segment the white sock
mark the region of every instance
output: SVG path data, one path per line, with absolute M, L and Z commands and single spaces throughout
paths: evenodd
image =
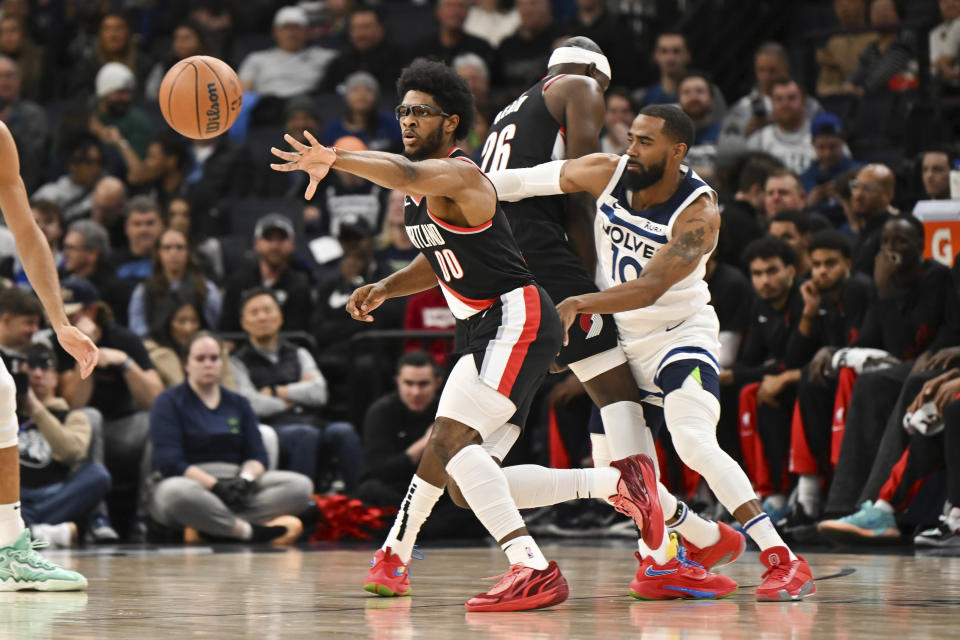
M 458 452 L 451 458 L 446 467 L 446 471 L 459 487 L 465 499 L 477 517 L 498 543 L 511 533 L 525 526 L 510 493 L 510 489 L 503 471 L 479 445 L 469 445 Z
M 414 475 L 393 525 L 389 532 L 386 540 L 381 548 L 385 550 L 389 546 L 392 552 L 398 555 L 404 563 L 409 563 L 419 530 L 431 512 L 436 503 L 443 494 L 444 488 L 435 486 L 427 482 L 418 476 Z
M 820 484 L 819 479 L 816 475 L 810 474 L 804 474 L 799 476 L 797 488 L 797 502 L 802 505 L 807 515 L 814 517 L 818 515 L 820 507 Z
M 670 493 L 664 485 L 658 482 L 658 494 L 665 520 L 669 520 L 679 515 L 678 510 L 680 503 L 672 493 Z
M 949 513 L 948 513 L 946 521 L 951 530 L 956 531 L 960 531 L 960 507 L 952 507 Z
M 873 506 L 878 509 L 892 515 L 895 511 L 892 505 L 883 499 L 879 499 L 874 502 Z
M 20 501 L 10 504 L 4 504 L 0 505 L 0 547 L 10 546 L 17 540 L 24 530 L 25 526 L 21 516 Z
M 241 531 L 240 540 L 251 540 L 253 535 L 253 530 L 252 525 L 248 522 L 244 520 L 239 520 L 240 524 Z
M 654 561 L 657 565 L 664 565 L 668 560 L 668 552 L 670 544 L 670 537 L 665 525 L 664 528 L 663 539 L 659 548 L 655 549 L 651 549 L 646 545 L 642 539 L 638 537 L 638 549 L 641 557 L 652 557 Z
M 701 549 L 717 543 L 720 539 L 720 530 L 717 523 L 709 520 L 690 510 L 685 503 L 677 501 L 677 507 L 674 514 L 675 522 L 668 524 L 669 528 L 679 533 L 692 544 Z M 671 513 L 665 507 L 664 514 Z
M 611 467 L 604 467 L 589 469 L 556 469 L 533 465 L 518 465 L 502 469 L 509 485 L 511 495 L 517 507 L 523 509 L 551 505 L 570 500 L 585 498 L 605 498 L 616 493 L 616 486 L 620 476 L 619 471 Z M 612 488 L 612 493 L 606 493 Z
M 765 550 L 769 548 L 778 546 L 787 547 L 772 523 L 769 517 L 766 513 L 761 513 L 751 519 L 743 525 L 744 531 L 757 543 L 761 550 Z M 796 559 L 795 554 L 788 548 L 791 561 Z
M 501 546 L 507 557 L 510 564 L 521 564 L 538 570 L 542 570 L 548 568 L 548 563 L 534 540 L 530 535 L 516 537 L 504 543 Z
M 612 459 L 607 440 L 605 435 L 592 433 L 590 435 L 593 463 L 595 468 L 609 466 Z

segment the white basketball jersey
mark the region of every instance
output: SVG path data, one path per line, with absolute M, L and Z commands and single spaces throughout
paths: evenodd
M 598 200 L 595 221 L 595 238 L 598 260 L 598 287 L 605 289 L 637 278 L 647 263 L 657 251 L 671 240 L 674 222 L 681 212 L 703 194 L 708 194 L 716 202 L 716 193 L 691 169 L 682 165 L 683 178 L 673 196 L 665 202 L 639 212 L 630 206 L 631 194 L 622 183 L 628 157 L 623 155 L 612 178 Z M 658 328 L 682 322 L 708 305 L 710 296 L 704 277 L 709 254 L 705 254 L 691 274 L 671 287 L 651 306 L 618 313 L 615 317 L 622 340 L 628 341 L 634 336 L 640 337 Z

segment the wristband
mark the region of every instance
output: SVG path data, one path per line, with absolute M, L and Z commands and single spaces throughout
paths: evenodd
M 130 355 L 127 355 L 124 361 L 121 366 L 123 372 L 129 371 L 133 365 L 134 361 Z

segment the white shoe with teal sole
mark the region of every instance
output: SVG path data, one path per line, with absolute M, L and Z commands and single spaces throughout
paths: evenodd
M 31 540 L 29 529 L 25 529 L 13 545 L 0 548 L 0 592 L 7 591 L 33 590 L 42 591 L 78 591 L 87 589 L 87 580 L 83 575 L 60 567 L 42 556 L 36 549 L 45 547 L 48 543 Z
M 871 501 L 867 500 L 862 504 L 857 512 L 835 520 L 826 520 L 819 523 L 818 528 L 821 535 L 833 541 L 843 543 L 859 543 L 873 544 L 896 543 L 900 541 L 901 535 L 896 523 L 894 515 L 876 507 Z

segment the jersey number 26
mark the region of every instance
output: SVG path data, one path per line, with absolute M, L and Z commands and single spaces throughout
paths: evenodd
M 516 124 L 512 123 L 507 125 L 499 132 L 492 132 L 486 140 L 483 146 L 481 154 L 482 157 L 481 168 L 482 172 L 502 171 L 507 169 L 511 151 L 511 147 L 509 141 L 514 138 L 516 131 Z

